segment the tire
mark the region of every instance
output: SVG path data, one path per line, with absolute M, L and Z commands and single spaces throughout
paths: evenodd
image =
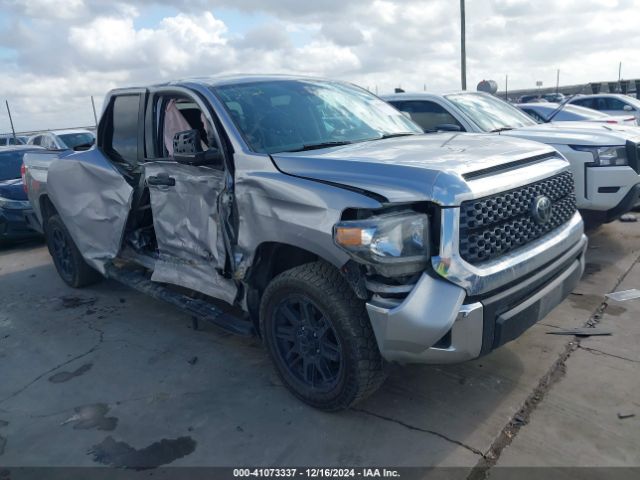
M 327 411 L 335 411 L 347 408 L 369 396 L 379 388 L 385 379 L 385 363 L 381 356 L 362 300 L 358 299 L 340 273 L 332 266 L 324 262 L 315 262 L 293 268 L 280 274 L 269 283 L 262 297 L 260 311 L 260 326 L 262 337 L 282 381 L 295 396 L 313 407 Z
M 47 219 L 45 233 L 48 248 L 53 260 L 56 269 L 59 275 L 66 284 L 74 288 L 80 288 L 97 282 L 102 278 L 101 274 L 87 264 L 83 258 L 59 216 L 54 215 Z

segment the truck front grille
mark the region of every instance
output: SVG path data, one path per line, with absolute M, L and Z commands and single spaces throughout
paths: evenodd
M 541 237 L 570 220 L 576 211 L 576 204 L 573 178 L 571 172 L 565 171 L 550 178 L 487 197 L 463 202 L 460 211 L 460 230 L 459 249 L 461 257 L 471 264 L 477 264 L 500 256 L 519 248 L 536 239 Z M 550 219 L 543 224 L 534 214 L 534 202 L 542 196 L 548 197 L 552 204 Z

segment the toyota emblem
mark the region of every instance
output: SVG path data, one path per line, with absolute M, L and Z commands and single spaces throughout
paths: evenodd
M 552 214 L 552 203 L 548 196 L 540 195 L 535 198 L 533 202 L 531 212 L 534 219 L 538 224 L 542 225 L 547 223 L 551 220 Z

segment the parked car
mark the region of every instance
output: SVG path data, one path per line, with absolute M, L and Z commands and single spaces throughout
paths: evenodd
M 572 97 L 568 102 L 572 104 L 596 110 L 609 115 L 634 115 L 639 125 L 640 123 L 640 100 L 627 95 L 619 94 L 594 94 L 592 95 L 580 95 Z
M 619 124 L 633 127 L 638 125 L 637 121 L 635 116 L 613 116 L 588 108 L 570 104 L 548 103 L 529 103 L 519 104 L 515 105 L 539 123 L 544 123 L 550 121 L 558 122 L 567 121 L 582 121 L 613 124 Z
M 614 220 L 634 207 L 640 200 L 640 130 L 636 127 L 627 127 L 616 125 L 600 125 L 587 122 L 558 122 L 539 124 L 517 108 L 493 96 L 479 92 L 463 92 L 441 95 L 425 93 L 391 95 L 384 98 L 401 111 L 406 112 L 426 131 L 451 130 L 466 132 L 489 133 L 538 141 L 553 147 L 570 161 L 575 181 L 577 205 L 593 226 Z
M 78 150 L 90 148 L 95 142 L 95 137 L 93 133 L 87 130 L 77 129 L 73 130 L 65 130 L 49 131 L 36 134 L 29 138 L 28 144 L 42 147 L 49 150 Z
M 25 137 L 19 135 L 15 136 L 15 138 L 13 134 L 0 134 L 0 147 L 6 146 L 19 145 L 23 145 L 27 143 Z
M 547 101 L 547 100 L 542 97 L 542 95 L 538 94 L 530 94 L 528 95 L 524 95 L 520 97 L 519 102 L 522 103 L 532 103 L 530 102 L 543 103 Z
M 21 175 L 21 168 L 23 161 L 23 156 L 28 152 L 37 152 L 39 148 L 20 146 L 13 146 L 9 147 L 0 147 L 0 242 L 18 240 L 40 236 L 39 232 L 32 227 L 34 223 L 33 210 L 28 200 Z
M 566 99 L 565 95 L 561 93 L 547 93 L 542 96 L 542 98 L 548 102 L 561 103 Z
M 236 333 L 260 334 L 284 384 L 299 398 L 317 408 L 333 410 L 347 407 L 373 393 L 384 379 L 385 363 L 453 363 L 476 358 L 516 338 L 564 299 L 583 273 L 586 239 L 573 194 L 573 182 L 568 163 L 552 147 L 515 138 L 449 134 L 424 135 L 416 124 L 366 90 L 342 82 L 287 76 L 239 76 L 192 80 L 148 87 L 114 90 L 107 95 L 96 147 L 86 152 L 26 155 L 26 188 L 42 226 L 58 273 L 68 285 L 79 288 L 106 276 L 173 303 Z M 247 318 L 231 317 L 213 308 L 210 297 L 221 299 L 246 313 Z M 166 285 L 178 285 L 188 297 Z

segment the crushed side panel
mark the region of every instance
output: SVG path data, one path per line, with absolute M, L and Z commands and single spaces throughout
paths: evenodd
M 151 280 L 158 282 L 163 282 L 182 286 L 233 303 L 237 292 L 235 283 L 219 274 L 217 269 L 224 267 L 225 257 L 224 243 L 219 221 L 218 200 L 224 184 L 224 173 L 209 168 L 178 164 L 173 162 L 157 162 L 145 164 L 145 178 L 165 174 L 175 179 L 175 185 L 169 186 L 149 185 L 154 228 L 158 244 L 159 254 Z
M 242 267 L 251 265 L 256 248 L 263 242 L 276 242 L 296 246 L 316 254 L 321 258 L 339 267 L 349 259 L 347 254 L 335 246 L 332 235 L 333 225 L 339 221 L 343 210 L 347 208 L 380 208 L 380 203 L 361 194 L 321 183 L 285 175 L 278 172 L 241 172 L 237 175 L 235 187 L 236 197 L 239 213 L 238 252 L 242 254 Z
M 56 208 L 70 234 L 86 262 L 104 274 L 104 264 L 114 258 L 120 250 L 124 230 L 130 208 L 133 189 L 122 176 L 97 149 L 55 160 L 50 164 L 47 179 L 47 189 L 49 197 Z

